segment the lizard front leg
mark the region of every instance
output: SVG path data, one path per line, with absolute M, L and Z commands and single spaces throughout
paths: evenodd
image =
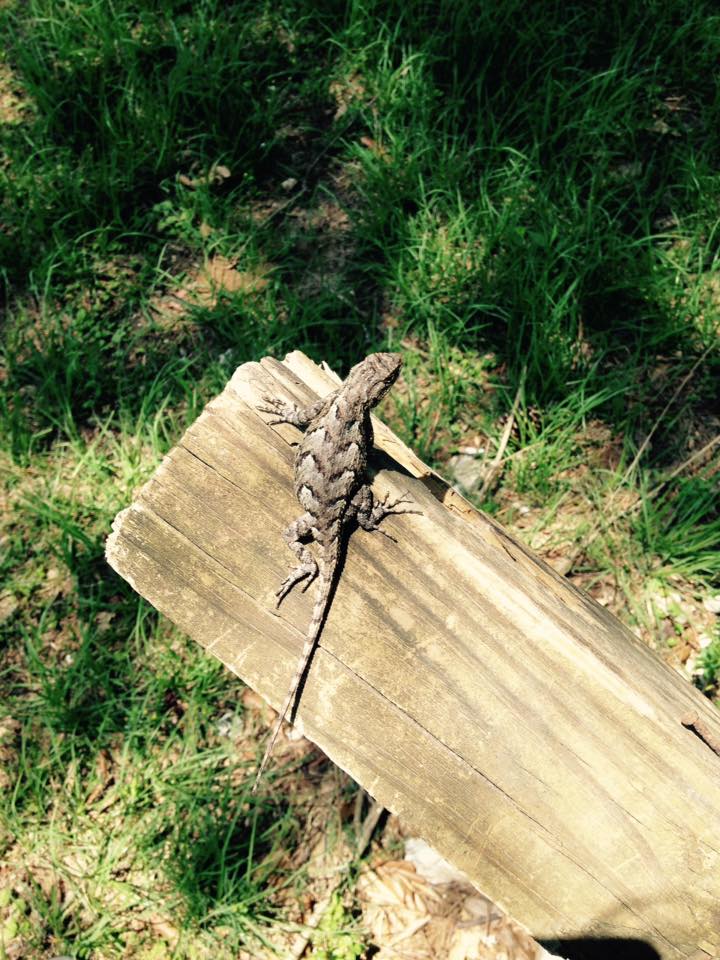
M 313 516 L 307 511 L 289 526 L 283 533 L 283 538 L 300 562 L 298 566 L 290 572 L 275 594 L 277 608 L 295 584 L 302 580 L 307 579 L 302 589 L 306 590 L 318 574 L 318 564 L 303 541 L 312 536 Z
M 269 414 L 275 419 L 267 420 L 269 425 L 275 425 L 286 423 L 292 424 L 303 431 L 318 414 L 327 401 L 326 397 L 304 407 L 292 402 L 288 402 L 276 397 L 264 395 L 256 407 L 258 411 Z

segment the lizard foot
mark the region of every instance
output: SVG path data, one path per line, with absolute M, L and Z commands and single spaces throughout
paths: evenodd
M 418 509 L 395 509 L 404 504 L 414 504 L 414 502 L 407 492 L 394 500 L 389 500 L 389 493 L 386 493 L 381 500 L 375 502 L 371 515 L 371 523 L 377 525 L 385 516 L 396 514 L 405 514 L 409 513 L 422 515 L 422 511 Z
M 286 423 L 296 424 L 298 413 L 297 407 L 293 404 L 289 403 L 278 398 L 267 395 L 263 395 L 256 406 L 256 410 L 262 413 L 268 414 L 273 418 L 266 422 L 270 425 L 276 425 Z
M 318 575 L 318 567 L 316 562 L 313 560 L 307 563 L 302 563 L 289 574 L 275 593 L 276 599 L 276 608 L 278 608 L 285 597 L 298 582 L 305 580 L 302 588 L 303 592 L 308 588 Z

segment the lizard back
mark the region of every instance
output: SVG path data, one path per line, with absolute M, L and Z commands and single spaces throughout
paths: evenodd
M 307 428 L 296 454 L 294 488 L 299 503 L 322 527 L 335 526 L 343 517 L 351 500 L 363 482 L 367 465 L 368 449 L 372 442 L 372 431 L 368 413 L 361 411 L 359 417 L 354 404 L 340 391 L 330 396 L 325 406 Z

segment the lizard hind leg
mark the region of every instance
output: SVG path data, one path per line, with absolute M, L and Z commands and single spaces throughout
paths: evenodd
M 299 581 L 306 580 L 303 591 L 309 586 L 318 575 L 318 565 L 304 541 L 312 537 L 313 516 L 307 512 L 289 526 L 283 533 L 283 538 L 300 562 L 288 575 L 276 592 L 276 607 L 278 607 L 284 598 Z

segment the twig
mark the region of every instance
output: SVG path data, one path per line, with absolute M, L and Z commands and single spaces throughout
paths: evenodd
M 357 858 L 362 856 L 370 842 L 373 833 L 384 811 L 384 807 L 376 800 L 373 800 L 372 804 L 368 813 L 365 818 L 357 843 L 355 854 Z
M 506 423 L 495 455 L 486 474 L 481 487 L 477 495 L 478 500 L 482 501 L 495 479 L 497 473 L 498 473 L 502 463 L 504 454 L 506 448 L 515 422 L 516 415 L 524 385 L 526 369 L 524 366 L 521 376 L 520 381 L 507 422 Z
M 657 485 L 645 495 L 627 507 L 617 511 L 605 521 L 597 521 L 590 533 L 570 556 L 571 567 L 581 552 L 585 551 L 597 538 L 601 532 L 611 526 L 624 516 L 631 514 L 640 508 L 642 504 L 653 500 L 672 480 L 705 454 L 720 443 L 720 435 L 717 435 L 694 454 L 674 469 L 661 483 Z
M 647 495 L 630 506 L 611 514 L 605 522 L 601 519 L 596 522 L 588 536 L 579 543 L 569 557 L 569 572 L 578 558 L 597 538 L 602 531 L 612 525 L 623 516 L 639 508 L 640 504 L 654 498 L 664 487 L 669 482 L 700 456 L 719 442 L 720 437 L 716 437 L 677 468 Z M 627 482 L 667 412 L 698 367 L 707 356 L 713 345 L 709 345 L 696 361 L 677 387 L 668 401 L 639 448 L 616 488 L 611 493 L 603 507 L 606 515 L 610 510 L 620 488 Z
M 647 495 L 647 499 L 652 499 L 672 480 L 681 473 L 695 461 L 701 457 L 715 446 L 720 444 L 720 433 L 692 455 L 685 461 L 677 467 L 659 484 L 650 491 Z
M 657 417 L 653 426 L 643 441 L 626 471 L 621 480 L 620 485 L 623 485 L 628 479 L 634 470 L 650 442 L 654 434 L 670 408 L 686 384 L 693 375 L 698 367 L 705 359 L 715 344 L 711 343 L 696 361 L 686 375 L 681 381 L 666 404 L 659 416 Z M 612 495 L 613 497 L 617 491 L 617 487 Z
M 345 875 L 353 857 L 349 857 L 343 869 L 339 869 L 331 885 L 324 895 L 315 905 L 309 918 L 304 925 L 303 931 L 297 934 L 290 948 L 288 955 L 291 960 L 301 960 L 308 946 L 313 933 L 320 923 Z M 375 828 L 384 810 L 383 806 L 376 800 L 373 800 L 371 807 L 364 820 L 354 853 L 354 858 L 360 858 L 364 853 L 369 843 Z M 365 792 L 358 794 L 361 798 Z M 356 810 L 360 809 L 356 804 Z
M 308 946 L 313 933 L 320 923 L 341 881 L 339 876 L 322 898 L 314 906 L 311 915 L 304 925 L 303 931 L 298 933 L 290 947 L 288 957 L 292 960 L 299 960 L 304 954 Z

